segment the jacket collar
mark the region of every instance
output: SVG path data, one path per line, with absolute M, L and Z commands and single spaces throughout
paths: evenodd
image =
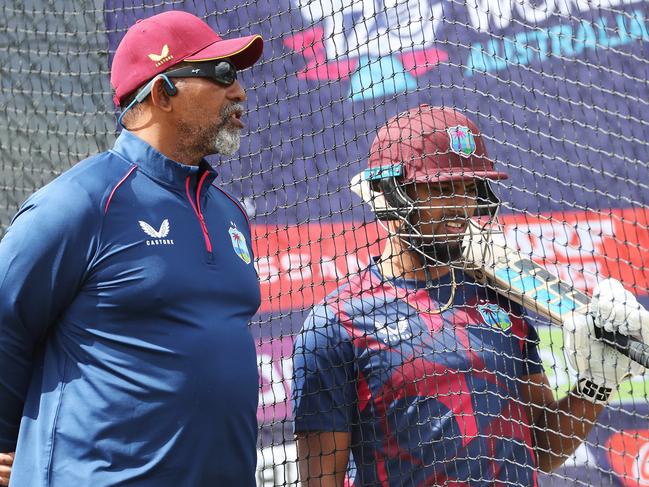
M 112 151 L 136 165 L 139 170 L 158 182 L 176 187 L 184 186 L 188 177 L 195 181 L 197 175 L 207 171 L 209 173 L 206 177 L 206 185 L 210 185 L 218 173 L 213 168 L 204 158 L 197 167 L 179 163 L 167 157 L 128 130 L 122 130 L 113 147 Z

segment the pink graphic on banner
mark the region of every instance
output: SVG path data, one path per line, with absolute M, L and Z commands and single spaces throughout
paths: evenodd
M 431 49 L 407 51 L 400 54 L 399 57 L 404 68 L 415 76 L 420 76 L 432 69 L 439 63 L 448 60 L 449 57 L 447 52 L 436 48 L 431 48 Z
M 341 80 L 347 78 L 356 68 L 358 60 L 346 58 L 339 60 L 327 60 L 323 39 L 324 33 L 322 27 L 317 26 L 289 37 L 283 41 L 287 47 L 296 52 L 302 53 L 307 64 L 304 70 L 297 73 L 298 79 L 319 80 Z
M 374 223 L 366 224 L 351 223 L 347 224 L 323 223 L 292 226 L 257 225 L 253 227 L 257 270 L 261 286 L 262 300 L 261 312 L 274 312 L 293 309 L 307 309 L 324 298 L 328 293 L 334 290 L 352 274 L 369 265 L 370 255 L 379 255 L 380 226 Z
M 285 38 L 283 42 L 289 49 L 302 54 L 306 62 L 306 67 L 297 74 L 298 79 L 319 80 L 342 80 L 348 78 L 356 69 L 358 65 L 358 58 L 353 56 L 353 52 L 347 57 L 335 59 L 327 59 L 326 51 L 324 43 L 324 29 L 320 26 L 316 26 Z M 420 76 L 431 70 L 439 63 L 448 60 L 448 52 L 435 48 L 411 50 L 406 50 L 395 55 L 399 58 L 404 68 L 415 76 Z

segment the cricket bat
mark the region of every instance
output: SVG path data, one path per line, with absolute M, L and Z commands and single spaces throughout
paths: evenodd
M 464 259 L 474 266 L 467 266 L 466 272 L 471 275 L 479 282 L 487 285 L 514 302 L 560 326 L 568 316 L 577 313 L 586 314 L 591 300 L 589 296 L 551 273 L 546 269 L 523 254 L 503 244 L 486 239 L 484 234 L 468 233 L 464 240 Z M 617 350 L 645 367 L 649 368 L 649 346 L 634 338 L 617 333 L 610 333 L 599 327 L 595 327 L 597 337 Z

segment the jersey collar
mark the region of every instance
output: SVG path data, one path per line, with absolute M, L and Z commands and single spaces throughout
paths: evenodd
M 377 262 L 381 256 L 373 256 L 370 263 L 369 268 L 370 272 L 380 281 L 390 281 L 390 283 L 398 288 L 405 290 L 414 290 L 426 288 L 426 283 L 422 280 L 406 279 L 397 277 L 395 278 L 387 278 L 382 275 L 378 266 Z M 432 282 L 434 288 L 440 287 L 449 286 L 451 282 L 451 275 L 449 273 L 438 279 L 434 279 Z M 462 273 L 456 269 L 456 278 Z
M 384 282 L 389 281 L 390 285 L 399 292 L 408 294 L 422 292 L 426 289 L 426 281 L 400 278 L 387 278 L 383 277 L 378 267 L 377 262 L 380 256 L 372 257 L 368 270 L 378 282 Z M 432 280 L 432 285 L 428 290 L 428 296 L 435 301 L 442 304 L 449 301 L 452 292 L 451 275 L 448 273 L 440 278 Z M 466 286 L 471 286 L 475 285 L 468 275 L 458 269 L 455 269 L 455 279 L 456 279 L 454 304 L 456 305 L 466 298 L 467 291 Z
M 127 130 L 123 130 L 111 150 L 139 167 L 137 169 L 159 182 L 176 187 L 184 187 L 187 177 L 195 178 L 199 173 L 208 172 L 206 183 L 211 183 L 218 173 L 213 168 L 204 158 L 198 166 L 191 166 L 179 163 L 165 156 L 143 140 Z

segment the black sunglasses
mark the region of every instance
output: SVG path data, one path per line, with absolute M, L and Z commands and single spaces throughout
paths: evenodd
M 237 69 L 231 61 L 225 59 L 216 61 L 194 63 L 190 66 L 187 66 L 163 73 L 165 75 L 169 77 L 199 77 L 211 79 L 224 86 L 231 86 L 237 79 Z

